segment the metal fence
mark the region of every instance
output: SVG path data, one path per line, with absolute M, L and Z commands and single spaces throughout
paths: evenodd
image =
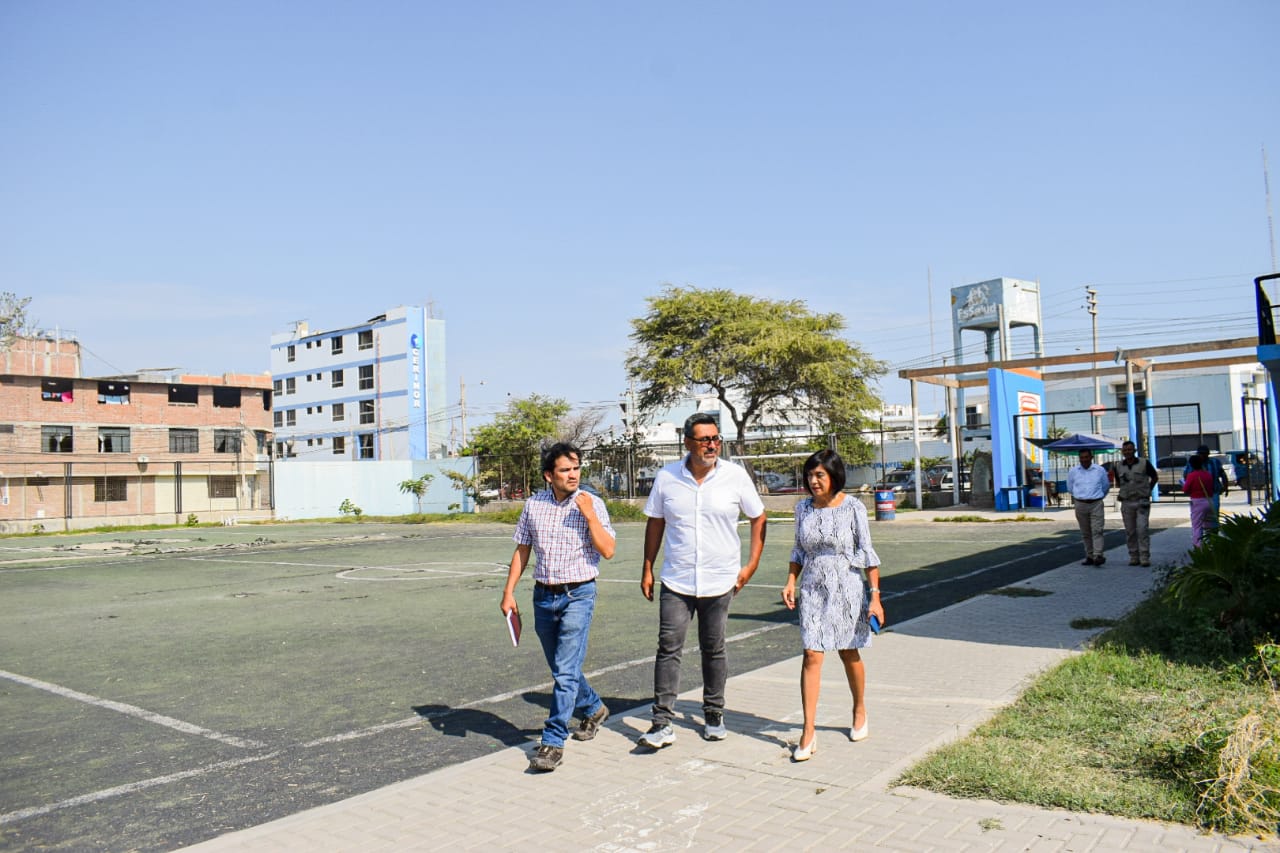
M 830 447 L 839 451 L 848 465 L 849 487 L 869 486 L 882 479 L 886 471 L 913 464 L 914 444 L 911 428 L 875 428 L 856 433 L 794 435 L 725 442 L 724 455 L 745 466 L 763 493 L 803 492 L 801 472 L 805 459 L 817 450 Z M 660 467 L 682 458 L 687 453 L 681 441 L 659 444 L 613 442 L 609 444 L 584 447 L 582 482 L 610 498 L 645 497 Z M 504 456 L 477 457 L 480 498 L 487 500 L 518 500 L 544 487 L 538 458 L 531 454 Z M 921 434 L 923 457 L 950 460 L 952 449 L 931 432 Z

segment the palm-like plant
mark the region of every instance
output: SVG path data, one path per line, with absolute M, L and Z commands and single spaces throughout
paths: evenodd
M 1205 538 L 1199 546 L 1191 551 L 1188 564 L 1173 571 L 1167 593 L 1179 607 L 1210 610 L 1219 626 L 1233 634 L 1242 642 L 1253 643 L 1280 636 L 1280 513 L 1269 510 L 1263 513 L 1231 516 L 1222 520 L 1217 533 Z

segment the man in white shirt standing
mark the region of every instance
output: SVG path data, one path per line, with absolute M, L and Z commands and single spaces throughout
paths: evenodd
M 1067 476 L 1068 489 L 1072 495 L 1077 522 L 1082 533 L 1086 555 L 1083 565 L 1102 566 L 1105 562 L 1104 528 L 1105 512 L 1105 498 L 1110 489 L 1110 474 L 1101 466 L 1092 464 L 1092 450 L 1082 449 L 1079 453 L 1079 463 L 1070 469 Z
M 727 673 L 725 638 L 730 601 L 756 571 L 763 551 L 766 523 L 763 504 L 749 475 L 740 466 L 718 459 L 722 441 L 715 418 L 699 412 L 686 420 L 683 431 L 687 456 L 659 471 L 643 512 L 648 516 L 645 536 L 641 591 L 652 602 L 655 582 L 653 566 L 665 535 L 664 559 L 661 574 L 659 642 L 655 660 L 652 726 L 639 740 L 640 745 L 657 750 L 676 741 L 671 723 L 674 703 L 679 690 L 679 669 L 689 622 L 697 615 L 703 679 L 704 738 L 720 741 L 728 735 L 723 719 Z M 741 513 L 750 519 L 749 554 L 746 564 L 741 563 L 741 544 L 736 524 Z

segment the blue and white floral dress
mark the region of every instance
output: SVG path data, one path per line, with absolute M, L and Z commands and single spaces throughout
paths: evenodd
M 870 647 L 872 636 L 868 620 L 868 600 L 863 570 L 881 565 L 872 545 L 866 509 L 860 500 L 846 495 L 839 505 L 822 508 L 814 507 L 810 497 L 796 505 L 796 536 L 791 561 L 803 567 L 799 582 L 799 608 L 802 645 L 806 650 L 827 651 Z

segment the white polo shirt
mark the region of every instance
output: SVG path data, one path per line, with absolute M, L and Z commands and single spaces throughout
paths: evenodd
M 720 459 L 699 485 L 686 465 L 687 457 L 663 467 L 656 477 L 644 510 L 646 516 L 665 519 L 665 536 L 661 583 L 676 592 L 701 597 L 719 596 L 733 589 L 742 565 L 742 546 L 737 527 L 739 513 L 753 519 L 764 513 L 764 506 L 750 477 L 740 465 Z

